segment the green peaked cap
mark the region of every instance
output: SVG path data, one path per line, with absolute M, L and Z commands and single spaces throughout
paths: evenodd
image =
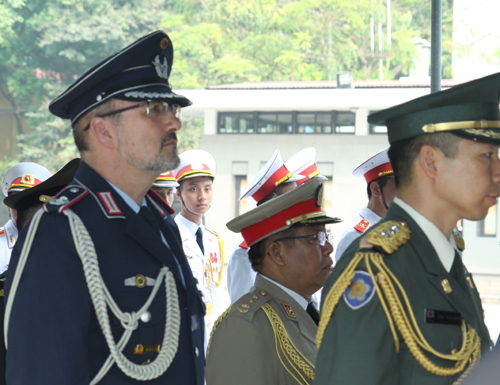
M 369 115 L 368 123 L 379 125 L 386 125 L 390 143 L 426 134 L 437 132 L 450 132 L 467 139 L 500 144 L 500 116 L 499 111 L 500 73 L 491 75 L 444 90 L 417 98 L 407 102 Z

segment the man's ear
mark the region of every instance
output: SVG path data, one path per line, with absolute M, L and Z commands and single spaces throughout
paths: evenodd
M 115 141 L 117 135 L 116 132 L 116 127 L 112 125 L 109 121 L 101 117 L 94 117 L 90 122 L 89 130 L 98 142 L 99 142 L 104 146 L 108 148 L 113 148 L 116 146 Z
M 435 179 L 437 175 L 438 166 L 444 154 L 440 151 L 434 147 L 428 144 L 423 144 L 419 152 L 418 164 L 423 172 L 430 178 Z
M 376 196 L 377 197 L 381 196 L 381 193 L 380 186 L 377 181 L 372 181 L 374 182 L 370 183 L 370 188 L 372 196 Z
M 283 244 L 282 244 L 278 242 L 271 242 L 268 247 L 267 250 L 267 254 L 272 262 L 282 267 L 285 263 L 283 258 L 283 254 L 286 253 L 286 249 Z

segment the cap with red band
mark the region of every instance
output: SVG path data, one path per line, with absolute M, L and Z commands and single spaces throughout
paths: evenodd
M 174 187 L 178 187 L 179 185 L 176 181 L 173 171 L 168 171 L 168 172 L 160 174 L 157 178 L 153 184 L 153 187 L 165 188 Z
M 239 201 L 251 196 L 256 202 L 260 202 L 274 190 L 278 186 L 291 178 L 292 174 L 285 166 L 280 153 L 280 149 L 277 149 L 267 163 L 259 172 L 253 180 L 250 186 L 242 195 L 239 199 Z
M 9 168 L 4 177 L 2 183 L 2 192 L 7 197 L 9 193 L 22 191 L 28 188 L 31 188 L 40 184 L 52 176 L 52 173 L 44 167 L 36 163 L 30 162 L 21 162 Z
M 384 150 L 371 157 L 358 166 L 353 172 L 353 175 L 359 177 L 363 176 L 366 180 L 367 184 L 374 180 L 383 176 L 393 175 L 394 173 L 388 155 L 388 148 Z
M 186 179 L 197 177 L 208 177 L 215 178 L 216 172 L 216 163 L 214 158 L 211 154 L 203 150 L 196 149 L 190 150 L 184 152 L 179 155 L 180 163 L 178 167 L 172 172 L 177 182 Z
M 232 231 L 241 233 L 247 245 L 251 247 L 254 244 L 276 233 L 287 229 L 295 224 L 307 225 L 311 225 L 333 223 L 339 223 L 341 219 L 333 217 L 328 217 L 321 207 L 323 196 L 323 187 L 321 181 L 315 181 L 300 186 L 289 192 L 273 199 L 242 215 L 227 223 L 227 227 Z
M 297 182 L 297 186 L 313 178 L 325 181 L 327 178 L 320 174 L 317 168 L 316 163 L 316 149 L 313 147 L 308 147 L 298 152 L 285 162 L 285 166 L 291 171 L 295 174 L 303 175 L 303 179 Z

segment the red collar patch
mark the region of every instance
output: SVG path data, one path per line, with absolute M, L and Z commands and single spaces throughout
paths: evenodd
M 108 192 L 98 192 L 97 194 L 108 215 L 112 216 L 117 215 L 123 215 L 123 213 L 119 208 L 110 191 L 106 191 Z
M 369 221 L 365 220 L 367 219 L 363 219 L 353 228 L 362 233 L 364 233 L 366 230 L 370 225 Z

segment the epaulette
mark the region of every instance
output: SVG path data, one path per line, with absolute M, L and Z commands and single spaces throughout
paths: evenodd
M 6 232 L 4 227 L 0 228 L 0 236 L 4 235 Z
M 52 199 L 46 203 L 42 206 L 43 210 L 48 213 L 60 213 L 64 210 L 70 207 L 85 197 L 89 193 L 88 189 L 83 187 L 74 185 L 71 185 L 66 187 L 62 190 Z
M 411 232 L 405 222 L 393 221 L 388 221 L 379 224 L 365 236 L 360 240 L 360 247 L 365 248 L 364 240 L 371 245 L 380 246 L 388 255 L 396 251 L 410 239 L 410 234 Z
M 249 247 L 246 242 L 245 240 L 239 244 L 239 247 L 245 249 L 247 249 L 248 251 Z
M 370 226 L 370 222 L 365 219 L 361 219 L 361 220 L 355 227 L 354 225 L 354 229 L 360 232 L 360 233 L 364 233 L 369 226 Z
M 454 238 L 456 245 L 458 249 L 458 250 L 463 251 L 465 250 L 465 242 L 463 238 L 459 235 L 457 233 L 453 233 Z

